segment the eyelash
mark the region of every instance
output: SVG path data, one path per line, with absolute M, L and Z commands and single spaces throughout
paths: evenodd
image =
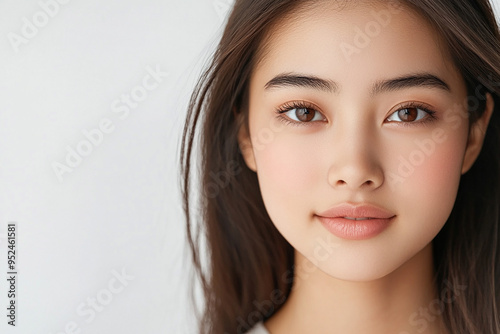
M 285 116 L 280 115 L 291 110 L 296 109 L 311 109 L 314 111 L 319 113 L 318 108 L 310 103 L 305 101 L 293 101 L 285 104 L 276 109 L 277 116 L 278 120 L 290 125 L 298 126 L 309 125 L 310 123 L 314 123 L 314 121 L 304 122 L 299 122 L 292 120 Z M 421 103 L 415 102 L 409 102 L 399 105 L 397 108 L 389 117 L 395 113 L 403 109 L 407 109 L 412 108 L 419 109 L 427 113 L 428 116 L 418 121 L 408 122 L 404 122 L 390 121 L 390 123 L 400 123 L 401 126 L 408 127 L 418 126 L 423 125 L 427 125 L 437 119 L 435 115 L 435 111 L 431 110 L 425 105 Z

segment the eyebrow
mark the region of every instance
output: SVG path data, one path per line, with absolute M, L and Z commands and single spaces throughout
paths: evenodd
M 435 88 L 450 92 L 451 90 L 448 84 L 437 76 L 427 72 L 404 75 L 394 78 L 375 82 L 370 93 L 371 96 L 384 92 L 397 90 L 414 87 L 422 87 Z M 290 72 L 277 75 L 265 84 L 265 89 L 282 88 L 287 87 L 310 88 L 328 92 L 338 93 L 340 88 L 339 84 L 334 81 L 320 78 L 312 75 L 306 75 Z
M 337 92 L 339 89 L 338 84 L 333 81 L 324 79 L 311 75 L 305 75 L 294 73 L 288 72 L 290 73 L 283 73 L 276 76 L 265 84 L 265 89 L 289 87 L 308 88 L 316 89 L 328 92 Z

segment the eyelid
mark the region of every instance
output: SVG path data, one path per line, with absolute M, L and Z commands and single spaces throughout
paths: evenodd
M 425 111 L 434 112 L 432 107 L 426 103 L 414 101 L 405 101 L 407 102 L 402 102 L 396 105 L 389 114 L 390 115 L 391 115 L 396 111 L 407 108 L 417 108 L 421 109 Z
M 316 123 L 320 121 L 299 122 L 291 119 L 287 116 L 281 115 L 294 109 L 300 109 L 302 108 L 315 110 L 314 111 L 321 114 L 324 120 L 326 120 L 325 116 L 316 105 L 308 101 L 302 100 L 293 100 L 295 101 L 290 101 L 283 104 L 276 109 L 276 113 L 279 120 L 284 122 L 288 124 L 297 125 L 312 125 L 309 123 Z
M 313 109 L 316 111 L 320 112 L 319 107 L 312 103 L 304 100 L 294 100 L 285 103 L 280 106 L 276 109 L 276 111 L 281 113 L 297 108 L 304 108 Z
M 424 111 L 427 115 L 426 117 L 420 120 L 412 122 L 394 121 L 390 121 L 387 123 L 398 123 L 403 126 L 410 126 L 427 125 L 428 122 L 432 122 L 438 118 L 434 115 L 437 113 L 433 110 L 434 108 L 425 103 L 413 101 L 409 101 L 407 102 L 403 102 L 397 105 L 389 114 L 386 119 L 390 117 L 395 113 L 403 109 L 414 108 Z

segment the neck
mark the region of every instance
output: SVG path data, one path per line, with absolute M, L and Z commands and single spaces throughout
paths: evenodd
M 341 333 L 345 334 L 358 333 L 384 334 L 389 333 L 445 333 L 437 302 L 439 300 L 435 285 L 431 243 L 420 252 L 392 273 L 376 280 L 364 282 L 355 282 L 336 279 L 317 268 L 306 277 L 294 276 L 294 286 L 284 306 L 265 323 L 271 334 L 290 333 Z M 309 268 L 313 265 L 299 253 L 295 251 L 295 269 L 306 266 Z

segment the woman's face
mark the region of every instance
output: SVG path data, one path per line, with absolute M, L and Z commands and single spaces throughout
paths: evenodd
M 384 276 L 398 268 L 427 246 L 443 226 L 453 207 L 461 175 L 469 169 L 475 158 L 474 154 L 466 157 L 468 124 L 466 109 L 467 92 L 462 78 L 453 65 L 438 36 L 427 22 L 412 11 L 395 3 L 384 2 L 370 6 L 359 3 L 340 9 L 328 2 L 324 2 L 295 17 L 287 17 L 270 32 L 251 78 L 249 104 L 249 125 L 251 149 L 244 151 L 245 162 L 257 174 L 262 196 L 269 215 L 279 231 L 295 249 L 329 275 L 347 280 L 370 280 Z M 385 230 L 375 235 L 359 239 L 339 237 L 327 230 L 317 216 L 324 211 L 346 202 L 356 205 L 368 203 L 384 209 L 395 216 Z M 327 242 L 332 250 L 327 257 L 319 255 L 318 246 Z M 249 138 L 240 131 L 240 146 Z

